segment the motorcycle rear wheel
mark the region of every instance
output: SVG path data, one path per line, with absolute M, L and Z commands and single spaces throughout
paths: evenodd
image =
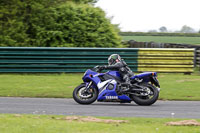
M 142 86 L 149 88 L 152 94 L 151 93 L 151 98 L 150 95 L 146 96 L 135 96 L 131 95 L 132 100 L 137 104 L 140 105 L 144 106 L 148 106 L 153 104 L 157 101 L 159 96 L 159 92 L 157 88 L 151 84 L 142 84 Z
M 74 89 L 73 94 L 73 98 L 77 103 L 82 104 L 90 104 L 96 101 L 97 97 L 98 97 L 98 93 L 97 89 L 93 88 L 90 88 L 92 92 L 93 93 L 89 94 L 83 91 L 85 91 L 85 86 L 86 88 L 85 84 L 82 84 L 78 86 Z

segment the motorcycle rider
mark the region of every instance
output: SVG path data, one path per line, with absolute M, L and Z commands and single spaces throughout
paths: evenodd
M 122 75 L 124 83 L 121 85 L 126 86 L 125 89 L 121 90 L 122 92 L 126 92 L 130 90 L 130 76 L 131 78 L 134 74 L 130 68 L 128 66 L 124 60 L 122 59 L 121 58 L 118 54 L 113 54 L 109 56 L 108 61 L 108 65 L 103 66 L 99 66 L 99 69 L 102 70 L 109 70 L 120 71 L 118 72 Z

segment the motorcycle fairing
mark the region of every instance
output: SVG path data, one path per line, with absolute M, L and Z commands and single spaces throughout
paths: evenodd
M 103 73 L 98 73 L 93 71 L 89 69 L 85 72 L 85 73 L 82 79 L 85 83 L 92 81 L 93 81 L 94 84 L 95 82 L 96 86 L 100 81 L 99 77 L 97 76 L 104 75 Z
M 106 81 L 105 81 L 98 84 L 97 86 L 101 87 L 100 86 L 102 87 L 100 88 L 99 89 L 99 94 L 97 100 L 98 101 L 114 100 L 130 101 L 132 100 L 128 97 L 129 96 L 123 95 L 118 96 L 117 92 L 116 94 L 117 82 L 115 80 L 111 79 Z M 114 85 L 113 89 L 109 90 L 111 89 L 108 89 L 108 86 L 111 84 Z

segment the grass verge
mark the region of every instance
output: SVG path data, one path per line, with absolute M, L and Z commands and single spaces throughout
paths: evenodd
M 43 97 L 66 98 L 72 98 L 72 95 L 73 89 L 81 83 L 82 83 L 82 79 L 81 79 L 83 74 L 82 73 L 76 74 L 78 73 L 74 74 L 1 74 L 0 77 L 0 96 L 24 97 Z M 200 100 L 200 76 L 197 71 L 196 74 L 189 75 L 185 75 L 181 73 L 161 74 L 158 75 L 158 80 L 160 81 L 161 87 L 160 97 L 158 98 L 165 100 Z
M 0 77 L 0 96 L 4 96 L 21 97 L 46 97 L 65 98 L 71 98 L 73 89 L 82 82 L 81 80 L 82 74 L 1 74 Z
M 200 75 L 195 74 L 191 75 L 177 74 L 172 73 L 170 74 L 160 74 L 158 75 L 158 79 L 161 85 L 160 99 L 167 100 L 200 100 Z
M 68 121 L 64 118 L 67 116 L 49 115 L 25 115 L 5 114 L 0 114 L 0 132 L 3 133 L 47 133 L 45 132 L 52 133 L 106 133 L 158 133 L 196 133 L 200 132 L 200 128 L 196 126 L 167 126 L 165 122 L 182 120 L 184 119 L 164 118 L 118 118 L 100 117 L 103 119 L 109 119 L 126 120 L 129 122 L 127 123 L 122 123 L 118 124 L 114 123 L 90 122 Z

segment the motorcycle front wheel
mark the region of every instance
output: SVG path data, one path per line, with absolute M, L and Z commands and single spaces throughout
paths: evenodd
M 90 104 L 96 101 L 97 97 L 98 97 L 98 93 L 97 89 L 93 88 L 88 89 L 90 90 L 90 93 L 86 92 L 86 88 L 85 84 L 82 84 L 78 86 L 74 89 L 73 94 L 73 98 L 77 103 L 82 104 Z
M 131 95 L 132 100 L 137 104 L 140 105 L 144 106 L 148 106 L 153 104 L 157 101 L 159 96 L 159 92 L 157 88 L 151 84 L 143 84 L 142 86 L 147 88 L 149 90 L 149 94 L 146 96 L 137 96 Z

